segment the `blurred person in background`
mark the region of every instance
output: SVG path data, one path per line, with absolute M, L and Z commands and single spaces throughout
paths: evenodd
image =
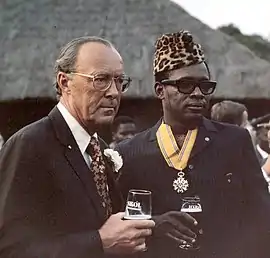
M 237 102 L 227 100 L 217 103 L 212 106 L 211 113 L 211 117 L 212 119 L 220 122 L 224 122 L 237 125 L 246 128 L 249 132 L 251 136 L 254 145 L 255 151 L 261 166 L 264 164 L 269 156 L 265 150 L 269 150 L 269 134 L 267 138 L 267 133 L 269 133 L 269 123 L 259 124 L 256 125 L 257 129 L 257 133 L 254 129 L 248 120 L 248 112 L 246 107 L 242 104 Z M 264 169 L 263 166 L 262 168 L 263 175 L 269 186 L 270 183 L 270 170 L 267 165 Z M 258 135 L 258 140 L 256 139 Z
M 216 121 L 221 122 L 238 125 L 239 126 L 246 128 L 246 127 L 248 123 L 248 111 L 245 105 L 240 103 L 228 100 L 224 100 L 213 105 L 211 109 L 211 119 Z
M 268 156 L 270 152 L 269 144 L 267 135 L 268 131 L 268 127 L 267 125 L 270 120 L 270 114 L 267 114 L 267 115 L 254 119 L 251 123 L 254 127 L 256 131 L 256 140 L 257 142 L 255 147 L 255 151 L 259 161 L 261 165 L 263 165 Z
M 111 148 L 115 148 L 116 144 L 117 144 L 122 141 L 127 139 L 131 139 L 137 132 L 137 129 L 135 121 L 130 117 L 128 116 L 119 116 L 117 117 L 116 117 L 112 125 L 112 142 L 110 145 Z
M 246 106 L 244 104 L 233 101 L 228 100 L 224 100 L 213 105 L 211 109 L 211 119 L 215 121 L 227 123 L 236 125 L 245 128 L 249 131 L 254 147 L 255 149 L 256 143 L 256 132 L 252 126 L 251 125 L 248 119 L 248 110 Z

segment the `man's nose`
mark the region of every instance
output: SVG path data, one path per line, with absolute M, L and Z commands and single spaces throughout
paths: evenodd
M 198 86 L 196 87 L 195 88 L 191 94 L 191 96 L 201 96 L 199 97 L 204 96 L 199 87 Z
M 120 93 L 121 95 L 121 92 L 119 91 L 115 82 L 115 80 L 112 80 L 111 86 L 109 88 L 106 92 L 106 96 L 109 97 L 115 98 L 119 96 Z

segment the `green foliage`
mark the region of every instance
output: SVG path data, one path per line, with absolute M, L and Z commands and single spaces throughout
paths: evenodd
M 218 29 L 224 33 L 225 33 L 233 37 L 240 43 L 246 46 L 258 56 L 263 59 L 270 61 L 270 42 L 265 39 L 259 35 L 254 34 L 252 35 L 243 35 L 239 28 L 232 24 L 228 25 L 219 27 Z

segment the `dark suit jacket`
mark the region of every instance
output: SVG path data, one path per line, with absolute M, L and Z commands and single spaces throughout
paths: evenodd
M 58 109 L 54 108 L 48 116 L 22 129 L 9 139 L 1 151 L 0 158 L 0 220 L 2 227 L 0 231 L 0 258 L 77 258 L 104 257 L 101 240 L 98 231 L 105 221 L 105 212 L 101 204 L 92 175 L 69 128 Z M 114 204 L 114 212 L 119 211 L 122 199 L 113 179 L 111 167 L 107 163 L 107 171 L 110 194 Z M 102 150 L 108 147 L 100 138 Z
M 208 258 L 212 257 L 223 258 L 261 258 L 270 256 L 268 248 L 269 242 L 270 196 L 252 145 L 250 137 L 247 131 L 238 127 L 214 122 L 204 119 L 201 126 L 185 172 L 190 184 L 190 189 L 184 194 L 187 196 L 196 194 L 200 196 L 203 209 L 200 224 L 204 231 L 201 241 L 201 250 L 193 253 L 181 251 L 176 244 L 164 237 L 160 239 L 153 237 L 149 241 L 149 249 L 143 256 L 155 258 L 162 257 L 179 257 L 183 258 L 190 257 Z M 174 191 L 172 185 L 173 181 L 177 176 L 177 170 L 168 167 L 159 149 L 156 137 L 156 132 L 160 124 L 160 120 L 153 128 L 139 134 L 132 139 L 119 144 L 117 149 L 123 157 L 124 164 L 120 178 L 120 185 L 125 198 L 129 189 L 147 189 L 152 191 L 152 197 L 153 215 L 158 215 L 172 210 L 179 211 L 181 206 L 181 195 Z

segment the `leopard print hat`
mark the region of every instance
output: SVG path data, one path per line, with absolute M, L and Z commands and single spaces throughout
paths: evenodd
M 165 34 L 158 38 L 155 45 L 154 64 L 154 75 L 160 72 L 173 70 L 178 69 L 182 67 L 191 65 L 198 64 L 205 61 L 204 53 L 201 46 L 193 41 L 193 37 L 190 32 L 183 30 L 179 32 L 175 33 L 171 33 Z

